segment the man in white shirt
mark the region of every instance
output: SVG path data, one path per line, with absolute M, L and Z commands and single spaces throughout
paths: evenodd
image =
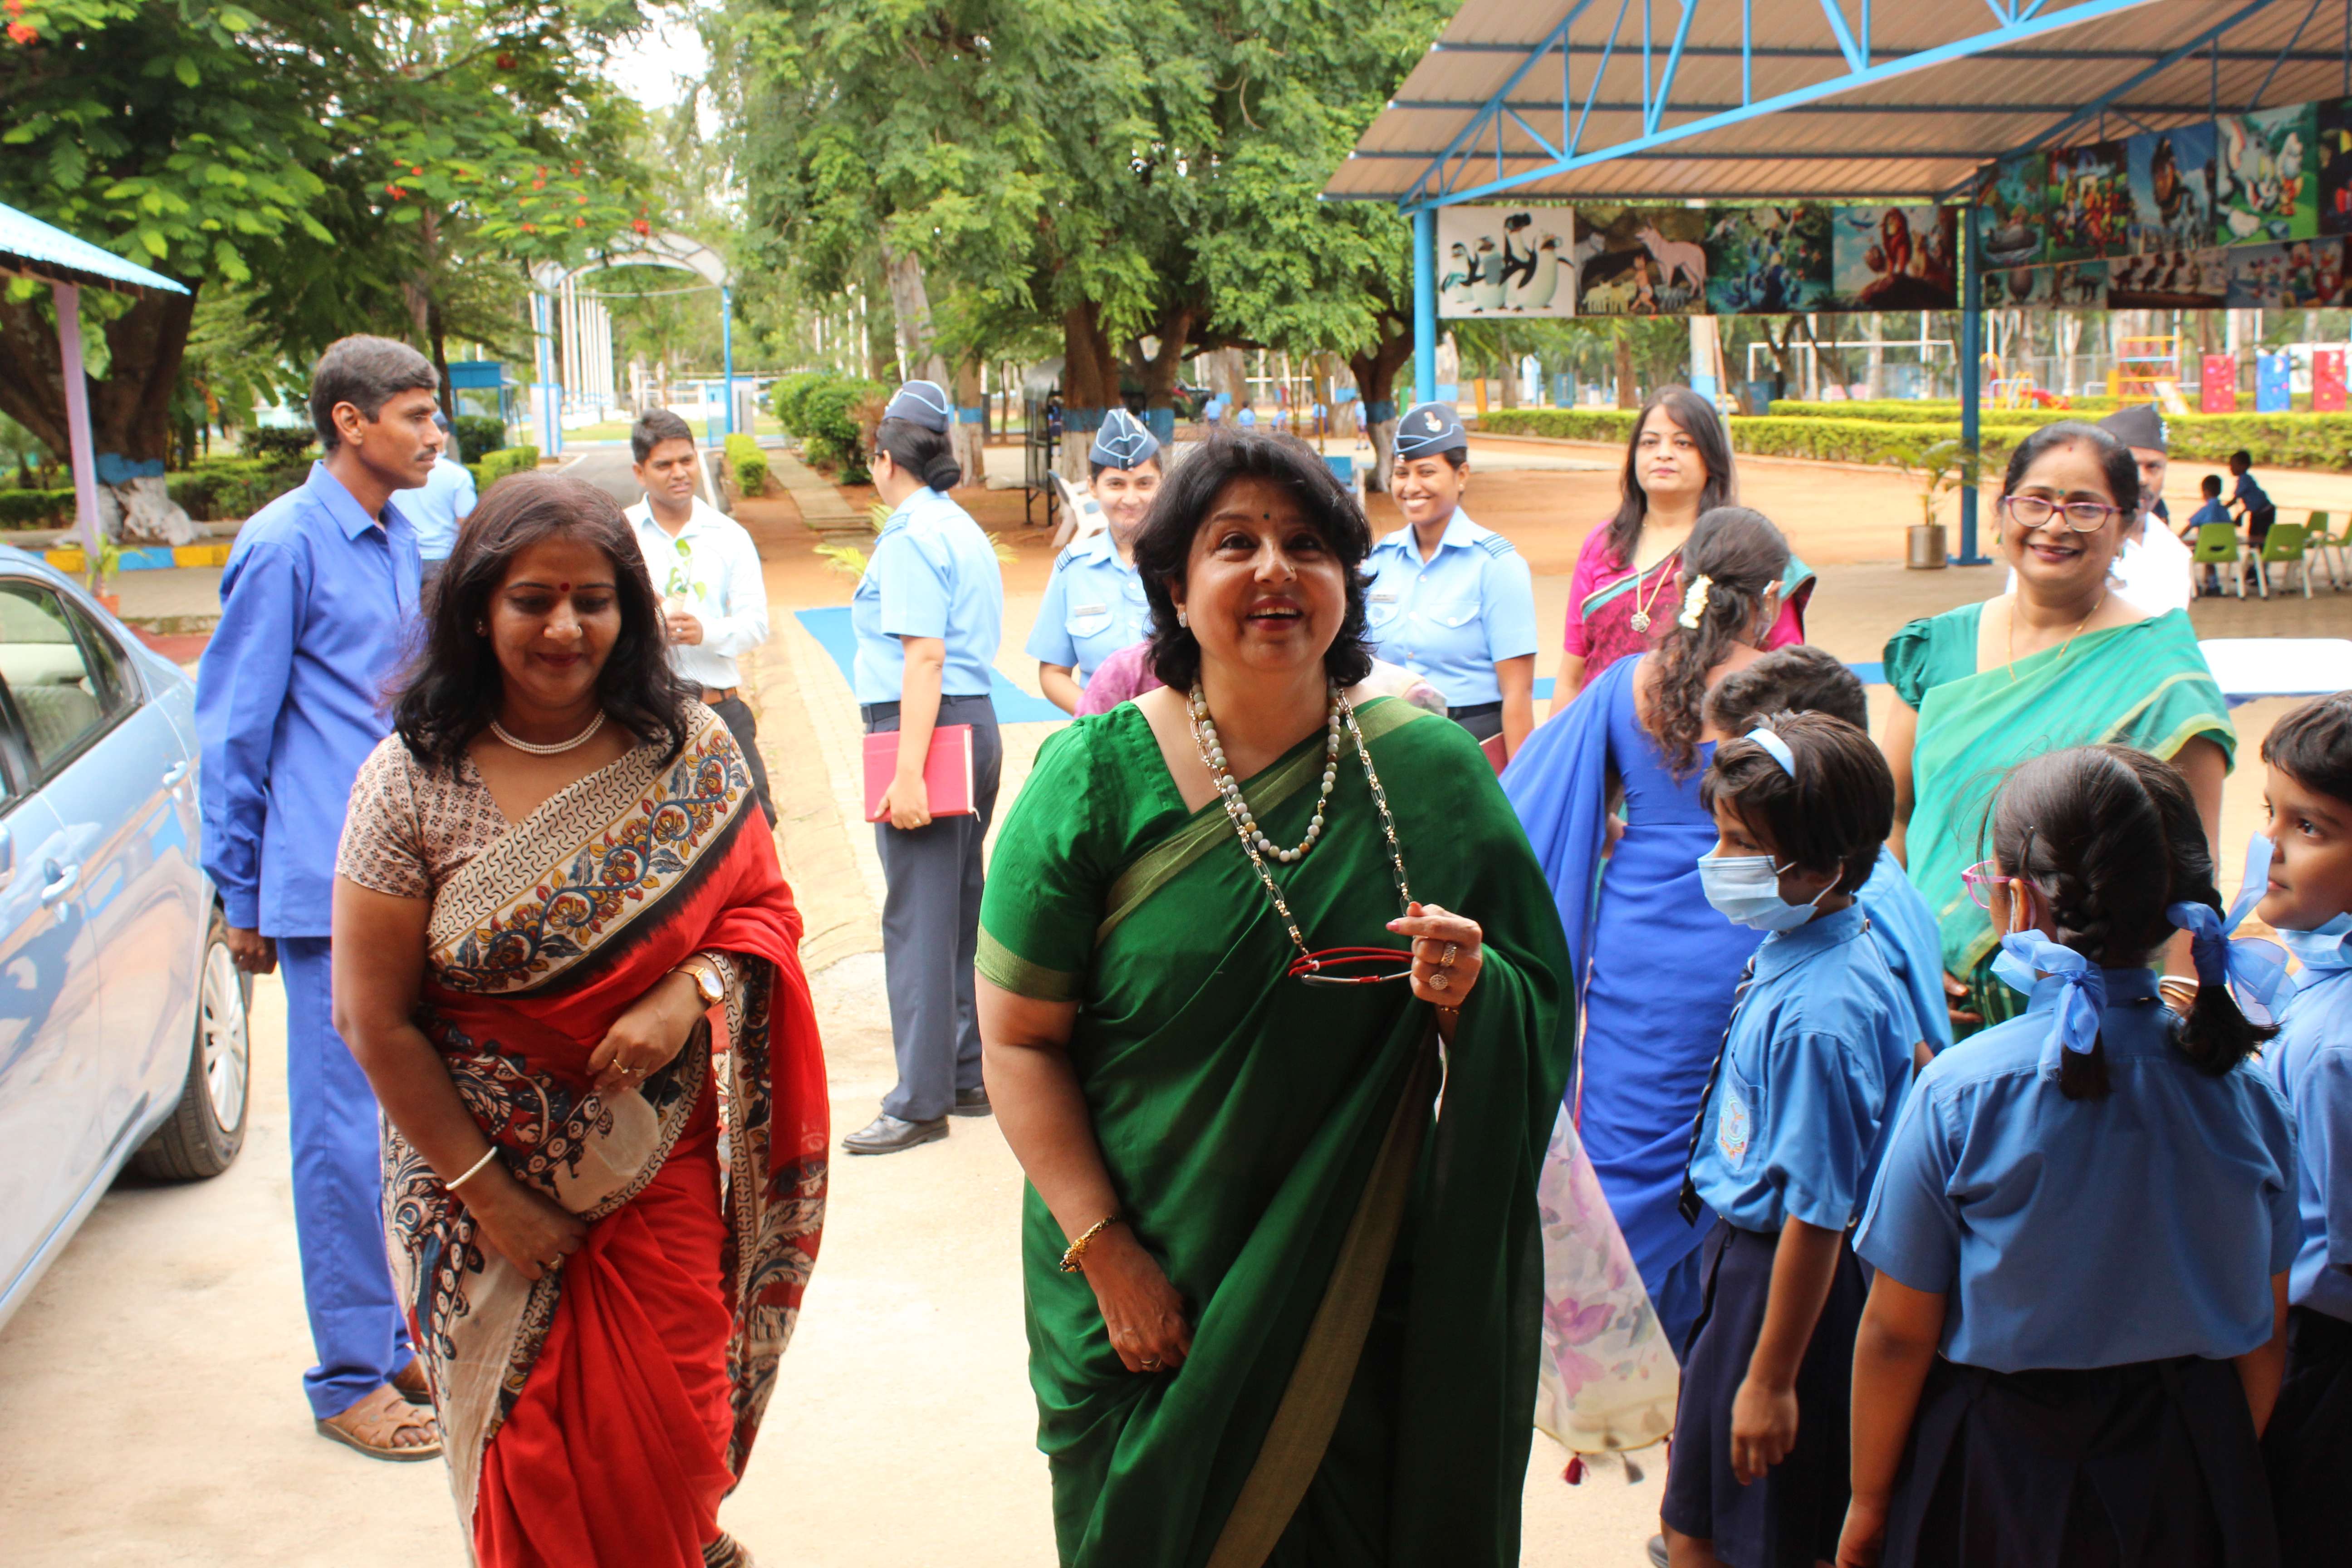
M 768 607 L 760 557 L 745 529 L 696 497 L 698 454 L 690 426 L 676 414 L 658 409 L 638 418 L 630 435 L 635 474 L 646 499 L 625 510 L 646 562 L 654 587 L 662 597 L 673 668 L 728 725 L 744 754 L 760 803 L 772 827 L 777 819 L 757 742 L 755 719 L 740 695 L 737 657 L 768 639 Z
M 436 413 L 433 419 L 447 442 L 422 489 L 404 494 L 400 508 L 415 532 L 421 559 L 425 603 L 429 605 L 432 589 L 454 545 L 460 523 L 477 505 L 477 489 L 472 475 L 454 445 L 454 436 L 447 416 Z
M 2161 492 L 2168 467 L 2168 435 L 2160 409 L 2154 404 L 2123 408 L 2099 421 L 2097 426 L 2130 447 L 2138 469 L 2139 510 L 2126 524 L 2124 538 L 2109 574 L 2120 596 L 2152 613 L 2188 609 L 2191 596 L 2191 550 L 2171 529 Z M 2014 592 L 2015 574 L 2012 569 L 2007 587 Z

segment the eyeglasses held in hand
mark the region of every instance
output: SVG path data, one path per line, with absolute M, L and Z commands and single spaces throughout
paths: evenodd
M 1307 952 L 1292 962 L 1286 974 L 1313 985 L 1362 985 L 1410 979 L 1413 961 L 1411 950 L 1380 947 L 1342 947 Z

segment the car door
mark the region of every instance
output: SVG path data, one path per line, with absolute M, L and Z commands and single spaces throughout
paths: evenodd
M 68 1207 L 120 1158 L 146 1094 L 142 1085 L 157 1047 L 162 999 L 192 992 L 195 938 L 186 931 L 194 918 L 147 830 L 163 771 L 141 761 L 142 691 L 117 646 L 56 587 L 31 577 L 0 576 L 0 705 L 16 776 L 49 810 L 56 830 L 30 869 L 50 910 L 79 928 L 59 953 L 65 971 L 43 1027 L 58 1035 L 48 1089 L 58 1162 L 54 1175 Z M 175 751 L 167 719 L 147 714 Z

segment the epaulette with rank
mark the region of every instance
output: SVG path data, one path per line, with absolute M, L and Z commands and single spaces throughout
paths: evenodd
M 1477 546 L 1493 556 L 1500 557 L 1517 553 L 1515 547 L 1509 540 L 1501 534 L 1491 532 L 1476 542 Z

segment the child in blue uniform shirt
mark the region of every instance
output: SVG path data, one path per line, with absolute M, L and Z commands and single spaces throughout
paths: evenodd
M 1882 953 L 1912 1002 L 1916 1020 L 1915 1065 L 1921 1066 L 1951 1043 L 1952 1027 L 1937 923 L 1932 910 L 1893 855 L 1882 847 L 1857 897 Z M 1824 712 L 1868 731 L 1867 700 L 1862 681 L 1843 662 L 1822 648 L 1801 644 L 1773 649 L 1725 677 L 1708 695 L 1706 710 L 1708 726 L 1727 735 L 1741 735 L 1776 712 Z
M 2118 745 L 2053 751 L 2019 765 L 2002 786 L 1988 828 L 1992 858 L 1966 875 L 2004 938 L 1996 973 L 2032 996 L 2027 1012 L 1953 1046 L 1920 1074 L 1894 1131 L 1855 1247 L 1876 1272 L 1853 1359 L 1853 1501 L 1836 1560 L 1845 1564 L 2246 1565 L 2273 1563 L 2276 1538 L 2256 1436 L 2275 1396 L 2284 1352 L 2285 1271 L 2298 1242 L 2294 1141 L 2284 1098 L 2251 1052 L 2268 1032 L 2247 1020 L 2223 982 L 2217 938 L 2200 942 L 2198 994 L 2185 1020 L 2163 1006 L 2150 963 L 2177 927 L 2218 932 L 2220 906 L 2204 833 L 2186 782 L 2168 763 Z
M 1662 1515 L 1670 1560 L 1679 1568 L 1722 1563 L 1739 1568 L 1797 1568 L 1831 1556 L 1845 1505 L 1851 1347 L 1866 1288 L 1845 1236 L 1865 1198 L 1885 1131 L 1908 1079 L 1916 1032 L 1909 1003 L 1887 966 L 1852 892 L 1866 878 L 1893 821 L 1894 786 L 1885 761 L 1864 732 L 1838 718 L 1785 713 L 1718 748 L 1700 791 L 1718 826 L 1718 846 L 1697 862 L 1708 900 L 1730 920 L 1771 932 L 1754 956 L 1701 1110 L 1682 1210 L 1694 1222 L 1703 1203 L 1718 1215 L 1702 1258 L 1704 1304 L 1687 1348 Z
M 2285 1568 L 2340 1563 L 2352 1554 L 2352 691 L 2308 701 L 2275 723 L 2263 745 L 2269 813 L 2267 890 L 2256 910 L 2301 960 L 2300 987 L 2286 1009 L 2282 1034 L 2266 1053 L 2294 1113 L 2299 1145 L 2301 1245 L 2289 1276 L 2288 1363 L 2277 1406 L 2263 1439 Z
M 1056 560 L 1025 650 L 1038 661 L 1041 690 L 1066 712 L 1076 712 L 1086 685 L 1106 657 L 1143 641 L 1149 630 L 1149 605 L 1132 558 L 1132 542 L 1148 514 L 1163 477 L 1160 441 L 1125 407 L 1108 410 L 1089 451 L 1090 489 L 1102 507 L 1107 525 L 1102 531 L 1075 540 Z

